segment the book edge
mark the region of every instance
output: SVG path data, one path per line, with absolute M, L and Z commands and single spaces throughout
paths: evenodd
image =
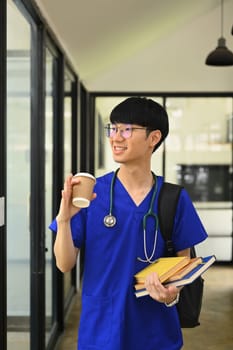
M 200 274 L 200 269 L 197 270 L 190 278 L 186 279 L 185 280 L 185 276 L 178 280 L 166 283 L 164 283 L 165 286 L 174 285 L 178 287 L 184 286 L 193 282 L 206 271 L 207 271 L 210 266 L 216 261 L 216 257 L 215 255 L 211 255 L 203 258 L 201 259 L 209 259 L 202 265 L 203 271 L 202 269 Z M 142 289 L 137 289 L 134 293 L 137 298 L 148 295 L 149 294 L 145 287 Z M 195 278 L 191 280 L 191 277 L 192 277 L 195 276 Z M 191 272 L 187 273 L 190 274 Z M 197 268 L 197 267 L 198 266 L 194 267 Z

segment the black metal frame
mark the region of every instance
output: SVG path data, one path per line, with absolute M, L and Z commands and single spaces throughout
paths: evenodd
M 44 39 L 44 27 L 32 25 L 31 30 L 32 35 L 31 40 L 32 45 L 31 70 L 32 78 L 31 93 L 31 178 L 30 215 L 30 260 L 31 272 L 30 277 L 31 291 L 30 296 L 31 304 L 30 308 L 31 312 L 30 323 L 31 334 L 30 341 L 30 348 L 36 350 L 45 349 L 45 234 L 44 230 L 45 224 L 45 215 L 44 211 L 45 195 L 45 152 L 44 148 L 45 140 L 45 87 L 44 64 L 45 60 Z
M 74 77 L 74 81 L 72 81 L 71 88 L 71 94 L 72 104 L 71 108 L 72 120 L 72 125 L 71 129 L 72 129 L 71 141 L 72 157 L 71 164 L 72 168 L 71 170 L 73 174 L 76 173 L 78 165 L 77 158 L 78 160 L 78 150 L 77 146 L 78 142 L 77 143 L 78 136 L 77 138 L 78 132 L 78 110 L 77 106 L 78 96 L 78 81 L 77 77 Z M 76 292 L 77 276 L 77 270 L 76 266 L 72 269 L 71 274 L 71 284 L 74 288 L 72 290 L 74 294 Z
M 82 83 L 80 86 L 80 132 L 81 130 L 80 136 L 80 140 L 79 144 L 81 145 L 85 145 L 85 147 L 81 148 L 80 149 L 80 170 L 82 171 L 84 170 L 89 171 L 88 167 L 87 169 L 88 163 L 88 141 L 87 143 L 88 137 L 87 133 L 88 127 L 87 115 L 88 107 L 88 95 L 86 90 L 83 85 Z
M 0 167 L 1 171 L 0 182 L 0 196 L 4 201 L 3 205 L 4 207 L 3 221 L 0 225 L 0 287 L 0 333 L 0 350 L 7 350 L 7 306 L 6 283 L 7 280 L 6 273 L 6 209 L 5 201 L 6 195 L 6 0 L 2 0 L 0 3 L 0 80 L 1 78 L 0 85 Z
M 63 128 L 61 131 L 55 124 L 60 120 L 62 113 L 59 112 L 60 100 L 61 97 L 59 92 L 60 86 L 58 76 L 59 78 L 60 71 L 63 66 L 63 60 L 59 60 L 60 52 L 55 46 L 46 32 L 45 43 L 45 47 L 49 50 L 53 57 L 52 75 L 54 84 L 52 93 L 53 99 L 53 109 L 55 117 L 53 127 L 53 137 L 55 152 L 53 155 L 53 183 L 54 183 L 52 196 L 53 200 L 52 205 L 52 214 L 55 210 L 55 201 L 54 199 L 57 194 L 56 187 L 57 189 L 57 183 L 59 183 L 60 172 L 63 171 L 63 160 L 61 156 L 61 162 L 57 165 L 56 160 L 59 159 L 59 151 L 56 146 L 59 138 L 60 133 L 63 134 Z M 62 332 L 63 328 L 63 320 L 61 325 L 60 318 L 64 316 L 60 310 L 63 306 L 63 293 L 59 291 L 63 290 L 63 277 L 56 267 L 55 262 L 54 255 L 52 259 L 52 326 L 48 339 L 48 342 L 45 349 L 54 349 L 58 336 Z M 50 250 L 51 248 L 53 252 L 53 245 L 55 238 L 52 234 L 52 240 Z M 55 172 L 56 166 L 62 166 L 60 171 L 59 167 Z
M 80 87 L 80 134 L 79 132 L 80 137 L 79 141 L 80 149 L 80 167 L 81 171 L 88 171 L 94 174 L 95 165 L 94 162 L 94 146 L 93 142 L 94 138 L 94 126 L 93 121 L 95 120 L 94 105 L 93 103 L 95 98 L 91 98 L 93 108 L 90 108 L 90 95 L 85 88 L 81 82 Z M 84 263 L 84 259 L 85 251 L 83 247 L 80 251 L 80 280 L 82 279 Z M 81 145 L 85 145 L 85 147 L 81 147 Z
M 98 92 L 99 91 L 91 91 L 90 96 L 95 98 L 98 97 L 127 97 L 131 96 L 152 97 L 166 98 L 171 97 L 183 97 L 188 98 L 190 97 L 195 98 L 206 97 L 204 98 L 223 97 L 233 97 L 233 91 L 229 92 L 207 92 L 203 91 L 195 92 L 188 92 L 182 91 L 178 92 L 164 91 L 150 91 L 146 92 L 134 91 L 135 92 L 129 91 L 121 91 L 123 92 L 115 91 L 110 91 L 106 92 L 102 91 Z

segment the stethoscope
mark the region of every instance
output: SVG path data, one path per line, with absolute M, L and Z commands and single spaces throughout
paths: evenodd
M 151 259 L 153 258 L 155 252 L 157 240 L 158 226 L 158 218 L 157 214 L 153 212 L 152 208 L 153 208 L 155 198 L 157 191 L 157 179 L 156 174 L 152 173 L 154 181 L 153 192 L 148 212 L 143 216 L 143 237 L 144 251 L 145 259 L 138 257 L 138 261 L 145 262 L 152 263 L 156 261 Z M 116 217 L 114 216 L 112 212 L 113 206 L 113 194 L 117 173 L 119 169 L 117 169 L 114 174 L 111 181 L 110 192 L 110 199 L 109 214 L 105 216 L 103 221 L 105 226 L 109 228 L 111 228 L 115 226 L 117 221 Z M 155 234 L 152 252 L 149 257 L 147 248 L 146 239 L 146 224 L 148 217 L 152 217 L 154 219 L 155 223 Z

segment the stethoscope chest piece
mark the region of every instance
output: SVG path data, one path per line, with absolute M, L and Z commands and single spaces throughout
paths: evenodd
M 116 219 L 113 215 L 109 214 L 108 215 L 104 217 L 104 224 L 106 227 L 110 227 L 110 228 L 115 226 L 116 222 Z

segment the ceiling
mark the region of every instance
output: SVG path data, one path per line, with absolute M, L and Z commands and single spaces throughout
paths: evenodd
M 43 16 L 68 56 L 80 79 L 89 91 L 103 91 L 107 92 L 122 91 L 139 91 L 143 92 L 154 91 L 178 91 L 233 90 L 233 67 L 207 67 L 204 62 L 207 54 L 217 46 L 217 41 L 221 33 L 221 19 L 220 0 L 116 0 L 69 0 L 65 1 L 51 0 L 35 0 Z M 229 49 L 233 50 L 233 37 L 231 33 L 233 22 L 233 0 L 224 0 L 224 24 L 223 33 Z

